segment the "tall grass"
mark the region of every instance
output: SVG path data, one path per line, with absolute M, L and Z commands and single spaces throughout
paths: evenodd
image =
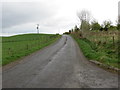
M 118 31 L 114 31 L 102 32 L 93 32 L 91 31 L 88 36 L 90 37 L 85 38 L 81 38 L 77 37 L 80 35 L 76 35 L 79 33 L 75 34 L 76 33 L 72 34 L 72 35 L 79 45 L 83 52 L 85 56 L 89 59 L 96 60 L 107 65 L 115 67 L 120 68 L 120 60 L 118 58 L 118 50 L 119 52 L 118 48 L 119 44 L 118 43 L 120 42 L 118 38 Z M 113 42 L 113 38 L 114 36 L 114 40 Z

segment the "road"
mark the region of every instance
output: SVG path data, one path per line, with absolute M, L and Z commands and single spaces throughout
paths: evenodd
M 2 76 L 3 82 L 3 88 L 117 88 L 118 86 L 118 75 L 116 74 L 111 73 L 102 69 L 95 65 L 89 62 L 84 56 L 76 43 L 71 37 L 67 35 L 63 35 L 61 39 L 55 43 L 47 47 L 28 56 L 19 61 L 18 63 L 5 69 L 3 68 L 3 78 Z

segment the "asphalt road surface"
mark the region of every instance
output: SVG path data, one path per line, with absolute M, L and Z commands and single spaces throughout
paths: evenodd
M 3 88 L 117 88 L 118 86 L 118 75 L 116 74 L 114 74 L 104 70 L 101 68 L 89 62 L 83 55 L 75 41 L 69 36 L 65 35 L 63 35 L 61 39 L 55 43 L 47 47 L 28 56 L 19 61 L 18 63 L 12 66 L 7 66 L 3 67 L 3 78 L 2 76 L 3 81 L 2 83 Z M 10 68 L 5 68 L 5 67 L 9 67 Z

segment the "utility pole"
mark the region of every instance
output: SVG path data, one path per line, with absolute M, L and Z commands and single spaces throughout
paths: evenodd
M 39 35 L 39 24 L 37 24 L 37 32 Z

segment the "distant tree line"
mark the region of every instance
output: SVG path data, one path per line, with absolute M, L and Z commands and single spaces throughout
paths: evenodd
M 81 10 L 83 11 L 77 13 L 77 15 L 80 21 L 80 26 L 79 28 L 76 24 L 75 27 L 70 30 L 68 31 L 70 32 L 66 32 L 63 34 L 67 33 L 66 34 L 74 33 L 72 32 L 77 32 L 81 31 L 82 35 L 84 36 L 88 35 L 86 34 L 89 33 L 91 31 L 95 31 L 96 30 L 101 31 L 116 30 L 120 30 L 120 16 L 118 16 L 117 24 L 116 25 L 112 25 L 112 22 L 109 20 L 102 21 L 104 22 L 100 25 L 98 22 L 99 21 L 93 20 L 90 22 L 91 18 L 91 16 L 89 12 L 90 11 L 85 10 Z

